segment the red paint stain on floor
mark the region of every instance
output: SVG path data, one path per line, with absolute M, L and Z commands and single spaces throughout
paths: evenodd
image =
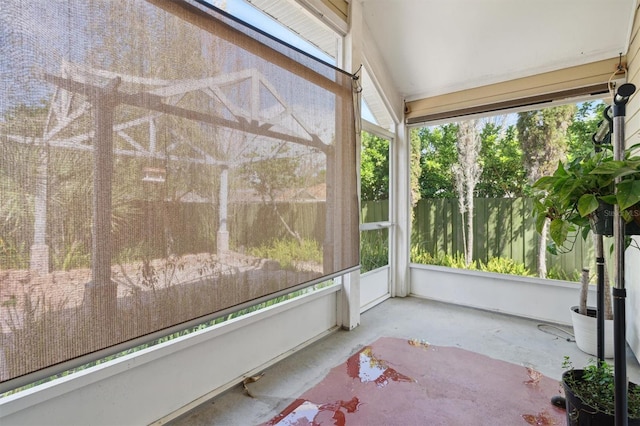
M 406 340 L 391 338 L 382 338 L 352 355 L 344 364 L 334 367 L 321 382 L 307 391 L 265 425 L 273 426 L 332 425 L 345 426 L 428 425 L 432 426 L 565 425 L 565 412 L 551 404 L 551 397 L 558 394 L 558 381 L 547 377 L 532 368 L 509 363 L 454 347 L 437 347 L 417 339 Z
M 372 348 L 369 346 L 350 357 L 347 361 L 347 373 L 351 378 L 358 379 L 363 383 L 369 382 L 373 382 L 379 387 L 385 387 L 389 382 L 389 380 L 394 381 L 413 382 L 413 379 L 398 372 L 394 369 L 389 367 L 385 361 L 374 356 L 372 352 Z
M 535 415 L 529 414 L 525 414 L 521 416 L 525 421 L 527 423 L 531 425 L 542 426 L 552 426 L 560 424 L 553 418 L 548 412 L 544 411 Z
M 359 403 L 358 398 L 355 397 L 348 401 L 339 401 L 332 403 L 317 404 L 307 400 L 302 399 L 298 399 L 291 404 L 279 415 L 266 424 L 269 426 L 293 426 L 310 425 L 331 424 L 337 426 L 345 426 L 346 422 L 345 413 L 352 413 L 357 410 Z M 323 418 L 330 422 L 331 423 L 324 423 Z

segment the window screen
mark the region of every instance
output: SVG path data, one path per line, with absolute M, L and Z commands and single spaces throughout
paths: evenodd
M 320 280 L 359 265 L 354 117 L 351 76 L 312 59 L 214 9 L 197 3 L 160 1 L 61 0 L 55 1 L 7 0 L 0 10 L 0 377 L 3 382 L 111 348 L 254 301 Z

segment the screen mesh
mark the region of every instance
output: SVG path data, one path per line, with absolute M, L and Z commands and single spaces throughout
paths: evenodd
M 1 330 L 0 377 L 3 382 L 183 323 L 355 267 L 359 262 L 354 119 L 351 76 L 312 59 L 212 9 L 196 3 L 160 1 L 60 0 L 55 1 L 7 0 L 0 9 L 0 323 Z

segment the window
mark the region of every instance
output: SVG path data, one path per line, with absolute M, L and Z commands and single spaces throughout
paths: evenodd
M 366 272 L 389 265 L 390 229 L 390 159 L 391 139 L 390 135 L 383 136 L 381 129 L 377 131 L 370 129 L 370 131 L 362 130 L 361 135 L 361 166 L 360 181 L 361 199 L 361 272 Z
M 592 242 L 577 236 L 574 247 L 556 255 L 549 253 L 542 260 L 537 257 L 539 239 L 532 213 L 532 202 L 528 197 L 531 183 L 540 177 L 552 173 L 558 160 L 569 161 L 581 152 L 593 149 L 592 136 L 603 118 L 602 113 L 605 106 L 601 101 L 592 98 L 586 101 L 559 104 L 555 106 L 479 118 L 472 118 L 412 129 L 412 139 L 420 142 L 420 176 L 417 183 L 422 197 L 414 209 L 412 229 L 411 262 L 537 276 L 541 263 L 549 278 L 578 280 L 585 259 L 591 259 Z

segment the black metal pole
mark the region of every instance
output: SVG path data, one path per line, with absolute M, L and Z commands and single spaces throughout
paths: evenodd
M 628 399 L 627 391 L 628 387 L 626 365 L 626 342 L 625 305 L 626 293 L 624 279 L 624 272 L 625 231 L 624 222 L 620 214 L 619 207 L 616 203 L 614 214 L 614 254 L 616 270 L 615 286 L 613 290 L 614 324 L 614 376 L 615 426 L 624 426 L 628 424 Z M 614 97 L 613 106 L 614 160 L 622 160 L 624 156 L 625 145 L 624 124 L 627 103 L 630 96 L 635 92 L 636 88 L 633 84 L 625 83 L 618 88 Z M 620 178 L 616 178 L 616 183 L 620 181 Z
M 603 235 L 596 235 L 596 261 L 597 283 L 597 303 L 596 307 L 597 329 L 597 351 L 598 363 L 603 364 L 605 357 L 605 335 L 604 331 L 605 317 L 605 263 L 604 252 Z M 603 112 L 603 120 L 601 121 L 597 130 L 592 137 L 595 151 L 600 153 L 603 144 L 611 144 L 611 131 L 613 127 L 611 112 L 611 107 L 607 106 Z
M 605 335 L 604 331 L 605 321 L 605 269 L 604 267 L 605 263 L 603 245 L 603 235 L 596 235 L 596 255 L 597 277 L 597 355 L 599 364 L 603 364 L 605 357 Z

